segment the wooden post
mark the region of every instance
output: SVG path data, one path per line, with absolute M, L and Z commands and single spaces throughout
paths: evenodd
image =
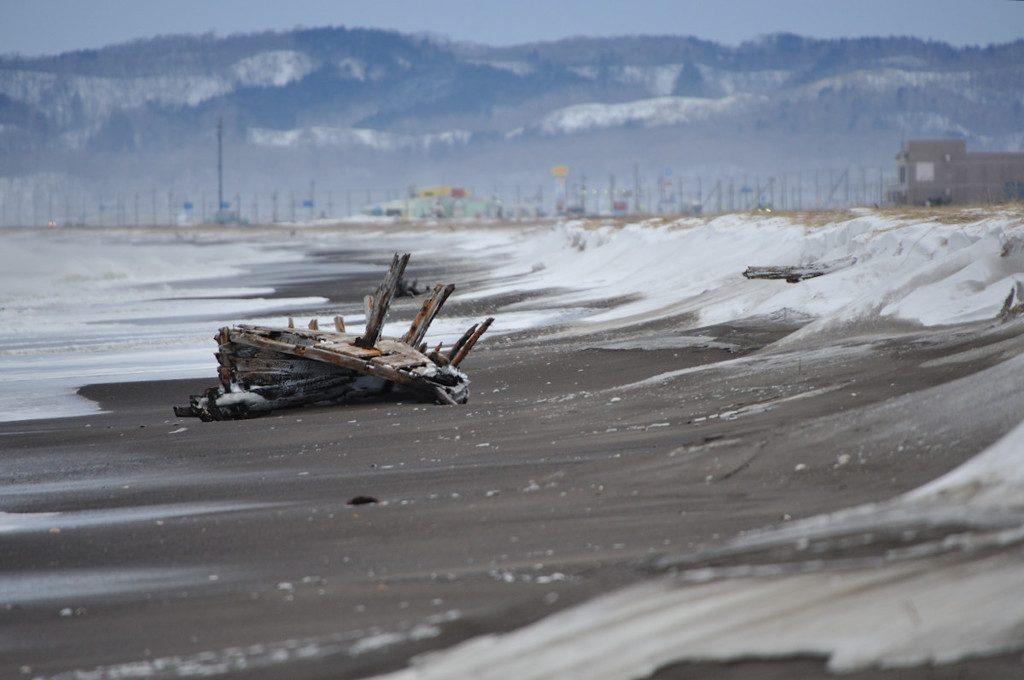
M 451 362 L 452 366 L 457 368 L 462 361 L 473 347 L 478 340 L 494 321 L 494 317 L 488 317 L 471 336 Z
M 447 357 L 449 363 L 457 356 L 460 351 L 477 329 L 477 324 L 474 324 L 468 329 L 452 347 L 448 352 Z M 440 351 L 440 345 L 438 345 L 438 349 L 435 351 Z
M 354 344 L 367 349 L 375 347 L 379 341 L 390 303 L 396 288 L 403 275 L 410 257 L 409 253 L 401 256 L 395 254 L 389 271 L 385 278 L 378 287 L 374 296 L 367 298 L 368 305 L 366 327 L 363 336 L 356 339 Z
M 425 300 L 420 310 L 414 319 L 408 331 L 402 339 L 407 344 L 415 348 L 421 344 L 431 323 L 447 299 L 455 289 L 454 284 L 436 284 L 430 297 Z

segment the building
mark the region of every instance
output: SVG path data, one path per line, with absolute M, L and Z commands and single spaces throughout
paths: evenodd
M 928 205 L 1001 203 L 1024 200 L 1024 153 L 967 153 L 965 140 L 924 140 L 905 142 L 896 159 L 898 166 L 898 183 L 889 190 L 889 200 L 896 205 Z
M 503 216 L 501 201 L 495 200 L 490 201 L 473 198 L 470 190 L 457 187 L 439 186 L 416 190 L 411 187 L 407 198 L 367 205 L 362 210 L 363 214 L 373 216 L 385 216 L 403 219 L 445 218 L 487 218 Z

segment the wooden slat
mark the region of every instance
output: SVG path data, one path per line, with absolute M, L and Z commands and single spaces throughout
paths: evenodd
M 484 321 L 476 331 L 472 335 L 460 350 L 456 356 L 451 360 L 451 365 L 456 368 L 462 362 L 479 339 L 490 326 L 493 322 L 495 318 L 491 317 Z
M 362 347 L 375 347 L 379 340 L 391 301 L 395 290 L 404 273 L 410 257 L 409 253 L 400 256 L 395 254 L 390 268 L 384 280 L 379 285 L 373 298 L 371 308 L 367 316 L 365 331 L 361 337 L 356 339 L 355 343 Z
M 411 375 L 373 359 L 364 360 L 323 349 L 316 346 L 296 345 L 282 342 L 268 338 L 253 335 L 235 339 L 240 343 L 324 362 L 361 373 L 380 377 L 422 391 L 434 391 L 438 387 L 425 381 L 422 377 Z
M 447 354 L 447 358 L 450 363 L 458 354 L 462 348 L 469 340 L 475 332 L 477 328 L 477 324 L 474 324 L 468 329 L 452 347 Z M 440 345 L 439 345 L 437 351 L 440 351 Z
M 404 342 L 412 347 L 418 347 L 423 340 L 431 323 L 447 299 L 455 289 L 454 284 L 436 284 L 433 289 L 432 293 L 424 302 L 412 323 L 407 333 L 402 338 Z

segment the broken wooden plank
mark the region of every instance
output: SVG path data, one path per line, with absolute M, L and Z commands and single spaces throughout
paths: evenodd
M 454 284 L 436 284 L 430 297 L 425 300 L 403 339 L 405 343 L 415 348 L 421 344 L 429 327 L 436 315 L 455 288 Z
M 451 359 L 451 365 L 456 368 L 462 362 L 479 339 L 490 326 L 493 322 L 495 318 L 491 317 L 483 322 L 478 329 L 474 331 L 460 349 L 453 359 Z
M 795 283 L 827 274 L 849 267 L 856 263 L 857 259 L 852 256 L 833 261 L 790 266 L 750 266 L 743 273 L 744 277 L 750 279 L 783 279 L 790 283 Z
M 404 272 L 411 255 L 407 253 L 401 256 L 395 254 L 390 268 L 384 279 L 378 286 L 367 311 L 366 325 L 364 333 L 361 337 L 356 339 L 355 344 L 364 347 L 374 347 L 379 340 L 392 298 L 396 287 Z
M 479 325 L 475 324 L 468 328 L 464 333 L 448 352 L 446 357 L 449 363 L 454 359 L 476 331 Z M 441 346 L 440 344 L 434 352 L 440 352 Z
M 1024 314 L 1024 283 L 1017 281 L 1008 294 L 997 317 L 1003 324 Z

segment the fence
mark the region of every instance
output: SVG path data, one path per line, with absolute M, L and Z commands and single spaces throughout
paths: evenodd
M 406 198 L 410 189 L 379 188 L 315 190 L 326 182 L 311 182 L 307 191 L 273 189 L 228 193 L 219 205 L 216 191 L 187 191 L 170 188 L 133 192 L 98 192 L 71 186 L 60 178 L 46 176 L 0 179 L 0 227 L 33 226 L 174 226 L 219 222 L 263 224 L 336 220 L 359 214 L 366 205 Z M 606 181 L 587 183 L 587 174 L 567 178 L 563 208 L 574 213 L 597 214 L 650 213 L 714 213 L 766 209 L 784 210 L 839 209 L 856 206 L 885 205 L 887 191 L 895 179 L 895 170 L 851 168 L 839 170 L 811 170 L 762 175 L 729 175 L 721 176 L 646 174 L 637 171 L 625 186 L 610 174 Z M 520 184 L 507 189 L 494 184 L 481 194 L 469 187 L 471 193 L 515 205 L 534 204 L 546 214 L 555 214 L 555 189 L 538 183 L 529 187 Z

